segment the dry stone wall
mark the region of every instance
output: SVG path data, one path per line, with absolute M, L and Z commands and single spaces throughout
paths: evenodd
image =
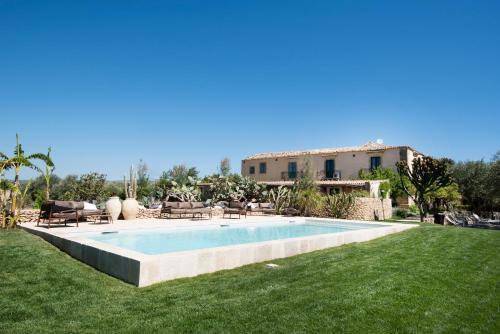
M 349 217 L 349 219 L 358 220 L 375 220 L 375 217 L 377 214 L 380 220 L 386 219 L 392 217 L 392 203 L 391 199 L 382 199 L 370 198 L 358 197 L 354 200 L 356 201 L 355 207 L 353 213 Z
M 375 213 L 377 213 L 380 219 L 392 218 L 392 204 L 391 199 L 386 199 L 382 200 L 373 198 L 355 198 L 356 202 L 354 212 L 349 217 L 349 219 L 358 220 L 375 220 Z M 21 223 L 30 222 L 36 222 L 39 214 L 39 209 L 22 209 L 20 221 Z M 158 218 L 160 213 L 160 209 L 147 209 L 141 208 L 137 216 L 138 219 L 145 219 Z M 212 217 L 222 217 L 223 213 L 223 209 L 219 207 L 214 207 L 212 210 Z

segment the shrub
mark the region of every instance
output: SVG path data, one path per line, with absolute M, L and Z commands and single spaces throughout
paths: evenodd
M 325 197 L 324 202 L 324 214 L 329 217 L 336 218 L 344 219 L 348 218 L 353 211 L 355 207 L 355 196 L 351 193 L 338 193 L 340 194 L 329 195 Z
M 409 206 L 408 211 L 413 214 L 418 214 L 418 207 L 414 204 L 413 204 Z
M 350 193 L 353 197 L 361 197 L 368 198 L 370 197 L 370 193 L 368 191 L 364 190 L 355 190 Z
M 409 214 L 408 210 L 403 208 L 397 208 L 395 212 L 395 216 L 402 218 L 407 218 Z
M 322 200 L 323 202 L 323 197 L 320 192 L 317 188 L 307 188 L 309 189 L 300 190 L 296 193 L 295 200 L 296 207 L 301 211 L 302 215 L 307 216 L 314 216 L 321 215 L 321 210 L 323 205 Z

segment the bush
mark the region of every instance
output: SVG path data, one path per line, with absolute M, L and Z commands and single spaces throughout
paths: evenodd
M 325 216 L 334 218 L 347 219 L 352 213 L 355 207 L 355 196 L 351 193 L 338 193 L 340 194 L 329 195 L 324 198 L 323 204 L 324 212 Z
M 319 214 L 319 211 L 322 207 L 322 196 L 319 191 L 315 188 L 311 188 L 309 189 L 301 190 L 296 194 L 296 198 L 295 200 L 297 208 L 299 209 L 304 216 L 314 216 Z
M 370 193 L 368 191 L 364 190 L 355 190 L 350 193 L 353 197 L 357 197 L 370 198 Z
M 413 204 L 409 206 L 408 211 L 413 214 L 415 214 L 415 215 L 419 213 L 418 207 L 414 204 Z
M 403 208 L 397 208 L 395 212 L 395 216 L 399 217 L 400 218 L 407 218 L 409 214 L 408 210 Z

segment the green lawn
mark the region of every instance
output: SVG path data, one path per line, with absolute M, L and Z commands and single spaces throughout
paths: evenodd
M 354 244 L 275 261 L 282 266 L 278 269 L 268 269 L 260 264 L 198 277 L 167 282 L 140 289 L 103 274 L 73 259 L 40 239 L 20 230 L 0 232 L 0 333 L 17 333 L 123 332 L 132 333 L 169 332 L 217 332 L 267 333 L 271 332 L 426 333 L 500 333 L 500 231 L 495 231 L 426 225 L 409 231 L 361 244 Z

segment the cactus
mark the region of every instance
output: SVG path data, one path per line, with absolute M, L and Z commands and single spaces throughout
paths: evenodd
M 130 169 L 129 175 L 129 179 L 128 181 L 125 175 L 124 178 L 124 187 L 125 193 L 127 198 L 134 198 L 135 200 L 137 193 L 137 174 L 133 166 L 131 166 Z
M 291 190 L 283 186 L 279 186 L 279 187 L 275 189 L 271 189 L 267 194 L 270 202 L 273 203 L 274 207 L 275 208 L 277 213 L 282 213 L 291 203 L 292 194 Z

